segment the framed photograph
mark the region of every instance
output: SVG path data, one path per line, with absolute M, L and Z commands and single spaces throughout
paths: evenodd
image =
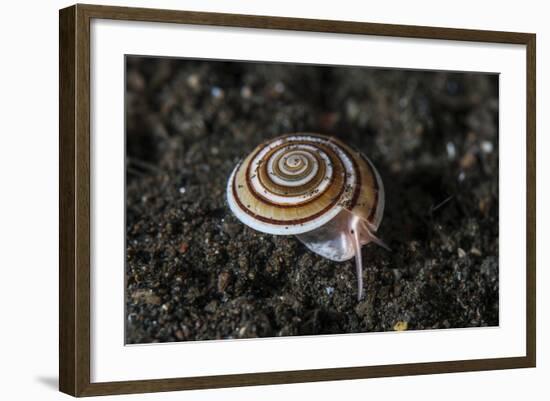
M 132 393 L 534 367 L 536 359 L 535 278 L 535 34 L 179 11 L 76 5 L 60 11 L 60 391 L 76 396 Z

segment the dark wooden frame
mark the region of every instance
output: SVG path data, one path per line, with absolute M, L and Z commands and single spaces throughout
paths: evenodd
M 396 25 L 244 15 L 146 9 L 88 5 L 77 5 L 60 10 L 60 177 L 60 266 L 59 387 L 61 391 L 74 396 L 82 396 L 179 390 L 350 379 L 533 367 L 536 363 L 535 249 L 536 245 L 535 161 L 536 79 L 536 34 Z M 220 26 L 371 35 L 518 44 L 526 46 L 527 86 L 527 234 L 526 287 L 527 293 L 526 356 L 518 357 L 359 367 L 290 371 L 183 378 L 90 383 L 90 62 L 90 22 L 91 18 L 178 23 Z

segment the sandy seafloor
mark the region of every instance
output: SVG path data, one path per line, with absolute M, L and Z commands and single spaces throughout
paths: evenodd
M 491 326 L 498 325 L 498 75 L 492 75 L 275 64 L 199 61 L 137 57 L 128 57 L 126 106 L 127 174 L 126 343 L 137 343 L 322 334 Z M 361 150 L 375 164 L 384 182 L 386 194 L 385 214 L 378 234 L 392 249 L 391 253 L 372 244 L 363 247 L 365 298 L 358 303 L 354 261 L 331 262 L 309 251 L 295 238 L 258 233 L 242 224 L 230 213 L 225 196 L 226 181 L 237 162 L 261 142 L 282 134 L 302 131 L 333 135 Z

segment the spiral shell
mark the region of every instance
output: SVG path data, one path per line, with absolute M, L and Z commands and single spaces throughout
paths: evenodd
M 346 210 L 368 223 L 374 231 L 378 228 L 382 217 L 384 205 L 384 193 L 381 180 L 376 170 L 370 161 L 358 151 L 352 149 L 336 138 L 312 134 L 293 134 L 276 138 L 261 144 L 249 155 L 235 167 L 228 182 L 227 195 L 229 205 L 234 214 L 244 223 L 252 228 L 262 232 L 278 235 L 297 235 L 307 233 L 317 229 L 334 219 L 342 210 Z

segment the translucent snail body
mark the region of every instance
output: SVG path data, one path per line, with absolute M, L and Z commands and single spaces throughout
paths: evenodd
M 260 145 L 234 168 L 227 185 L 227 199 L 232 212 L 245 224 L 259 231 L 276 235 L 294 235 L 312 251 L 330 260 L 345 261 L 355 256 L 358 282 L 358 300 L 363 296 L 361 247 L 371 241 L 386 247 L 375 235 L 382 219 L 384 204 L 384 191 L 382 182 L 376 169 L 366 157 L 335 138 L 312 134 L 293 134 L 273 139 Z

